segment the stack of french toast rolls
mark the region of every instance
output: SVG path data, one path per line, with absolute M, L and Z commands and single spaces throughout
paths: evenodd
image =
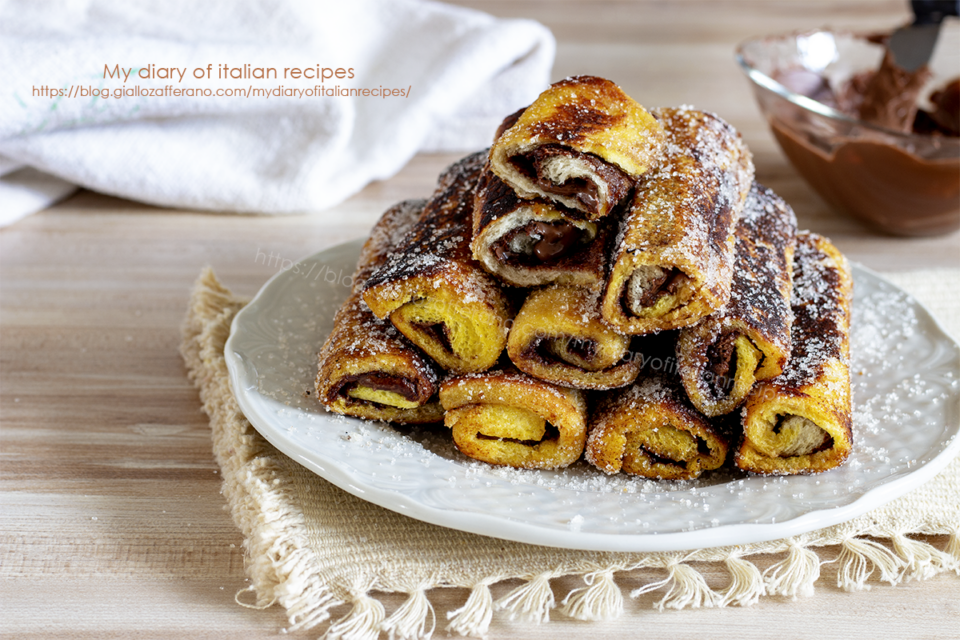
M 826 237 L 798 231 L 794 212 L 778 195 L 754 181 L 753 157 L 736 130 L 718 116 L 689 107 L 645 109 L 607 79 L 579 75 L 553 84 L 530 106 L 504 119 L 490 149 L 470 155 L 446 169 L 429 199 L 399 202 L 381 217 L 362 249 L 350 292 L 319 355 L 318 398 L 329 410 L 350 416 L 409 424 L 444 423 L 462 454 L 493 464 L 532 469 L 560 469 L 582 458 L 603 473 L 682 481 L 729 464 L 756 475 L 817 473 L 843 464 L 852 447 L 849 342 L 852 281 L 847 261 Z

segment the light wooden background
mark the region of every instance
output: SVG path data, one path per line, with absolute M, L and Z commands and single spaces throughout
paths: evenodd
M 178 354 L 179 326 L 192 282 L 207 263 L 238 293 L 253 294 L 276 269 L 256 257 L 261 252 L 294 260 L 329 245 L 364 236 L 379 214 L 397 199 L 427 196 L 439 171 L 453 156 L 419 156 L 395 178 L 373 185 L 330 212 L 298 217 L 235 216 L 164 210 L 86 192 L 0 231 L 0 421 L 0 635 L 12 638 L 225 638 L 318 637 L 322 630 L 288 635 L 280 607 L 258 612 L 235 605 L 234 594 L 245 585 L 239 535 L 223 508 L 218 472 L 211 455 L 208 425 Z M 907 240 L 881 236 L 833 213 L 805 186 L 775 147 L 732 56 L 735 45 L 749 36 L 812 27 L 889 28 L 907 19 L 906 2 L 861 0 L 592 2 L 480 0 L 460 3 L 502 16 L 536 18 L 551 28 L 560 42 L 553 79 L 580 72 L 607 76 L 646 106 L 688 104 L 718 112 L 740 129 L 756 157 L 758 178 L 783 195 L 797 211 L 801 225 L 828 235 L 853 259 L 879 270 L 959 265 L 960 236 Z M 957 638 L 960 627 L 960 580 L 954 575 L 892 587 L 875 582 L 870 592 L 846 593 L 831 585 L 832 565 L 823 566 L 824 578 L 815 596 L 794 601 L 773 596 L 752 607 L 658 613 L 651 608 L 657 593 L 626 603 L 626 616 L 610 623 L 581 623 L 560 617 L 544 627 L 496 622 L 489 638 L 810 638 Z M 453 590 L 431 594 L 439 613 L 459 607 L 467 593 Z M 557 580 L 559 594 L 580 585 L 578 580 Z M 708 573 L 711 585 L 726 585 L 724 572 Z M 660 573 L 638 573 L 638 580 L 659 579 Z M 389 611 L 403 599 L 386 598 Z M 942 548 L 945 537 L 929 539 Z

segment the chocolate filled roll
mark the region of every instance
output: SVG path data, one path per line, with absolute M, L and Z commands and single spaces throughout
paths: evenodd
M 630 337 L 619 334 L 602 321 L 599 312 L 599 292 L 579 287 L 553 285 L 530 292 L 513 322 L 508 338 L 507 351 L 510 359 L 518 369 L 540 379 L 566 386 L 583 389 L 600 390 L 621 387 L 631 383 L 639 374 L 640 360 L 632 358 Z
M 609 474 L 621 472 L 648 478 L 676 480 L 692 479 L 723 465 L 729 449 L 729 439 L 725 432 L 694 409 L 687 400 L 681 387 L 669 372 L 645 372 L 642 378 L 626 389 L 608 392 L 591 416 L 585 458 L 597 468 Z
M 540 95 L 495 142 L 490 153 L 491 170 L 524 199 L 542 198 L 562 205 L 588 220 L 596 220 L 609 214 L 631 193 L 635 181 L 657 161 L 664 136 L 663 129 L 649 113 L 611 81 L 591 76 L 576 76 L 555 83 Z
M 603 282 L 607 247 L 611 226 L 582 219 L 561 205 L 541 199 L 522 199 L 487 167 L 481 176 L 474 208 L 472 254 L 489 271 L 514 286 L 529 287 L 555 283 L 567 285 L 598 286 Z
M 722 308 L 693 325 L 680 330 L 677 346 L 678 367 L 683 384 L 691 401 L 706 416 L 716 416 L 732 412 L 748 394 L 756 381 L 769 379 L 780 374 L 790 354 L 792 262 L 796 239 L 796 218 L 791 208 L 771 190 L 754 183 L 736 231 L 736 254 L 730 300 Z
M 791 355 L 781 375 L 757 385 L 745 400 L 742 417 L 743 436 L 735 457 L 736 465 L 743 470 L 761 474 L 784 475 L 817 473 L 836 467 L 848 457 L 852 444 L 851 400 L 849 366 L 849 333 L 853 282 L 846 259 L 826 238 L 809 232 L 800 232 L 793 262 L 793 320 Z
M 406 423 L 429 423 L 442 421 L 443 412 L 436 394 L 439 378 L 436 366 L 387 321 L 376 318 L 362 301 L 360 291 L 366 278 L 384 261 L 401 236 L 413 226 L 423 209 L 425 200 L 404 201 L 385 212 L 373 229 L 362 249 L 353 278 L 352 291 L 335 316 L 333 329 L 320 350 L 316 387 L 319 400 L 327 409 L 336 413 L 370 419 Z
M 623 333 L 640 334 L 688 326 L 724 305 L 729 298 L 734 258 L 734 232 L 753 180 L 754 171 L 751 154 L 733 127 L 715 115 L 684 107 L 655 109 L 653 113 L 668 132 L 661 162 L 638 186 L 615 243 L 602 311 L 604 318 Z
M 509 302 L 499 283 L 471 258 L 469 246 L 471 235 L 471 216 L 476 186 L 486 155 L 484 151 L 465 158 L 448 168 L 441 177 L 436 191 L 426 204 L 423 213 L 386 262 L 372 274 L 363 287 L 362 298 L 378 318 L 389 318 L 396 328 L 448 371 L 459 373 L 486 370 L 495 363 L 505 346 L 511 309 Z
M 467 456 L 493 464 L 522 468 L 549 469 L 564 467 L 577 460 L 583 451 L 586 434 L 587 409 L 583 392 L 547 383 L 510 368 L 500 368 L 486 372 L 468 374 L 444 380 L 440 388 L 440 400 L 446 412 L 443 423 L 451 428 L 454 441 L 459 450 Z

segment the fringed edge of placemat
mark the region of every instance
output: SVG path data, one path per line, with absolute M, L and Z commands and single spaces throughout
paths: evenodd
M 223 351 L 234 315 L 249 301 L 224 288 L 210 268 L 205 268 L 194 285 L 187 314 L 181 328 L 182 342 L 180 351 L 188 370 L 188 376 L 199 389 L 203 410 L 210 418 L 214 452 L 223 480 L 223 492 L 234 521 L 242 533 L 246 571 L 252 584 L 236 594 L 237 604 L 262 610 L 278 602 L 284 607 L 294 628 L 308 628 L 318 625 L 330 617 L 329 609 L 344 603 L 334 596 L 330 586 L 320 583 L 320 573 L 302 533 L 302 514 L 296 509 L 289 484 L 280 472 L 278 457 L 282 455 L 261 437 L 244 418 L 230 387 Z M 223 425 L 236 415 L 243 426 L 240 433 L 230 433 Z M 240 599 L 248 591 L 256 595 L 255 604 L 245 603 Z M 273 519 L 265 520 L 265 514 L 274 514 Z
M 667 593 L 652 605 L 656 610 L 753 605 L 766 595 L 793 598 L 812 595 L 824 564 L 837 563 L 837 587 L 850 592 L 869 588 L 868 581 L 878 571 L 880 580 L 891 585 L 930 578 L 951 570 L 960 576 L 960 523 L 923 523 L 915 533 L 950 536 L 943 550 L 872 521 L 869 516 L 793 538 L 752 546 L 715 548 L 683 553 L 611 554 L 609 563 L 574 562 L 535 574 L 489 576 L 472 585 L 465 605 L 446 614 L 445 630 L 465 636 L 485 636 L 496 613 L 539 624 L 549 621 L 552 610 L 581 621 L 615 619 L 624 613 L 624 588 L 617 584 L 616 575 L 642 568 L 665 569 L 666 576 L 628 592 L 631 599 L 661 589 Z M 462 587 L 434 580 L 407 593 L 408 599 L 388 617 L 373 592 L 401 592 L 376 583 L 353 589 L 323 583 L 319 567 L 304 537 L 303 516 L 293 500 L 291 481 L 282 477 L 279 456 L 283 455 L 266 442 L 243 417 L 229 384 L 223 351 L 233 316 L 248 302 L 222 286 L 211 269 L 205 268 L 195 284 L 182 330 L 181 352 L 191 380 L 198 387 L 204 412 L 210 417 L 215 458 L 222 470 L 223 489 L 232 517 L 244 536 L 246 571 L 252 584 L 236 594 L 239 605 L 263 609 L 277 603 L 285 608 L 292 630 L 313 628 L 329 619 L 334 606 L 351 605 L 351 611 L 333 622 L 323 636 L 324 640 L 375 640 L 382 632 L 399 639 L 429 638 L 437 627 L 436 613 L 425 591 L 436 587 Z M 708 586 L 706 578 L 692 563 L 724 563 L 730 580 L 720 592 Z M 557 577 L 581 575 L 585 586 L 571 590 L 558 605 L 550 580 Z M 526 581 L 495 601 L 490 586 L 518 577 Z M 745 557 L 780 553 L 786 556 L 763 571 Z M 812 547 L 840 545 L 839 556 L 824 561 Z M 231 418 L 244 425 L 239 434 L 230 434 L 222 425 Z M 245 592 L 255 592 L 255 604 L 240 601 Z M 263 518 L 266 513 L 276 514 L 270 521 Z
M 526 581 L 497 600 L 493 600 L 490 587 L 507 578 L 488 579 L 474 587 L 463 607 L 447 614 L 451 622 L 445 629 L 467 636 L 484 636 L 495 612 L 502 612 L 511 620 L 518 619 L 539 624 L 548 622 L 553 609 L 567 617 L 585 621 L 609 620 L 620 617 L 624 611 L 624 591 L 615 578 L 640 568 L 665 570 L 666 576 L 629 591 L 631 600 L 661 589 L 666 593 L 651 606 L 658 611 L 705 607 L 750 606 L 766 596 L 780 596 L 792 599 L 813 595 L 823 565 L 837 563 L 836 586 L 845 591 L 869 590 L 868 580 L 878 571 L 880 581 L 894 585 L 915 580 L 925 580 L 952 570 L 960 577 L 960 529 L 959 525 L 951 528 L 946 549 L 940 550 L 928 543 L 908 538 L 903 534 L 890 534 L 892 548 L 871 537 L 867 530 L 847 532 L 841 542 L 820 536 L 785 539 L 748 552 L 740 547 L 715 548 L 683 553 L 652 553 L 639 561 L 610 563 L 587 572 L 558 569 L 527 577 Z M 718 591 L 708 585 L 706 578 L 693 564 L 722 562 L 729 577 L 726 587 Z M 571 590 L 558 604 L 550 579 L 575 575 L 583 576 L 584 586 Z M 745 556 L 786 554 L 763 571 Z M 833 559 L 823 560 L 813 547 L 840 544 L 840 554 Z

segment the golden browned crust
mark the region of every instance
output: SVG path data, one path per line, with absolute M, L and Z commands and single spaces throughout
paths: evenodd
M 488 271 L 511 285 L 523 287 L 539 286 L 553 283 L 597 287 L 603 282 L 611 226 L 582 219 L 560 205 L 540 199 L 522 199 L 487 167 L 481 175 L 473 215 L 473 238 L 471 246 L 473 256 Z
M 790 329 L 793 318 L 790 303 L 792 284 L 791 275 L 793 254 L 796 243 L 796 218 L 791 208 L 771 190 L 754 183 L 736 231 L 736 256 L 730 300 L 722 308 L 693 325 L 680 331 L 677 347 L 677 355 L 681 377 L 689 398 L 697 408 L 707 416 L 717 416 L 729 413 L 739 406 L 757 380 L 765 380 L 780 374 L 790 354 Z
M 609 392 L 591 416 L 585 458 L 597 468 L 609 474 L 621 472 L 648 478 L 680 480 L 698 478 L 703 472 L 719 468 L 725 461 L 729 447 L 728 437 L 687 402 L 682 390 L 670 376 L 653 372 L 625 389 Z
M 540 379 L 574 388 L 600 390 L 622 387 L 633 382 L 639 372 L 640 363 L 631 357 L 629 337 L 618 334 L 602 320 L 599 314 L 599 292 L 578 287 L 554 286 L 531 291 L 515 319 L 508 338 L 507 351 L 512 362 L 522 371 Z
M 370 290 L 400 281 L 439 275 L 449 268 L 449 263 L 471 263 L 469 244 L 471 231 L 473 200 L 481 170 L 485 162 L 485 152 L 478 152 L 463 158 L 449 167 L 439 176 L 437 188 L 426 203 L 422 213 L 403 238 L 391 251 L 388 260 L 371 275 L 364 288 L 367 297 Z
M 753 180 L 753 165 L 750 153 L 733 127 L 715 115 L 684 107 L 653 110 L 668 134 L 660 164 L 638 185 L 630 210 L 624 218 L 615 243 L 602 311 L 604 318 L 623 333 L 640 334 L 688 326 L 724 305 L 729 300 L 733 266 L 734 230 Z
M 353 291 L 335 315 L 333 330 L 320 349 L 316 384 L 318 398 L 328 410 L 345 415 L 404 423 L 429 423 L 442 421 L 442 409 L 437 398 L 438 373 L 432 362 L 424 356 L 387 321 L 376 318 L 361 300 L 360 290 L 370 273 L 386 260 L 390 250 L 419 217 L 424 205 L 424 200 L 402 202 L 389 209 L 375 226 L 362 249 L 353 279 Z
M 444 422 L 451 429 L 456 447 L 467 456 L 493 464 L 524 468 L 552 469 L 567 466 L 581 457 L 586 437 L 586 402 L 581 392 L 548 383 L 519 372 L 511 367 L 454 377 L 443 382 L 440 389 L 440 400 L 446 412 Z
M 594 220 L 609 214 L 629 194 L 634 180 L 645 172 L 656 162 L 664 136 L 662 128 L 646 110 L 629 97 L 614 82 L 591 76 L 576 76 L 556 83 L 545 91 L 517 117 L 515 122 L 500 135 L 490 151 L 491 169 L 523 198 L 545 198 L 582 213 L 588 219 Z
M 498 283 L 470 255 L 471 217 L 476 186 L 486 153 L 480 152 L 467 157 L 452 166 L 441 176 L 437 190 L 427 203 L 421 216 L 386 262 L 371 275 L 362 290 L 363 299 L 378 318 L 388 318 L 409 339 L 447 370 L 454 372 L 481 371 L 493 366 L 505 346 L 510 310 L 509 301 Z
M 403 239 L 410 231 L 422 215 L 427 202 L 425 199 L 408 199 L 400 202 L 386 210 L 371 230 L 360 251 L 357 265 L 352 282 L 352 290 L 361 292 L 366 282 L 374 272 L 386 263 Z
M 745 401 L 742 415 L 743 437 L 735 458 L 738 468 L 755 473 L 779 475 L 818 473 L 839 466 L 849 455 L 852 444 L 852 426 L 849 363 L 849 335 L 853 282 L 846 259 L 827 238 L 808 232 L 801 232 L 798 237 L 793 266 L 794 290 L 792 304 L 794 319 L 791 335 L 791 355 L 781 375 L 757 385 Z
M 366 308 L 358 292 L 353 292 L 337 313 L 333 330 L 321 350 L 316 385 L 319 399 L 329 411 L 369 419 L 405 423 L 431 423 L 442 421 L 443 411 L 435 395 L 439 377 L 433 364 L 412 345 L 387 321 L 378 319 Z

